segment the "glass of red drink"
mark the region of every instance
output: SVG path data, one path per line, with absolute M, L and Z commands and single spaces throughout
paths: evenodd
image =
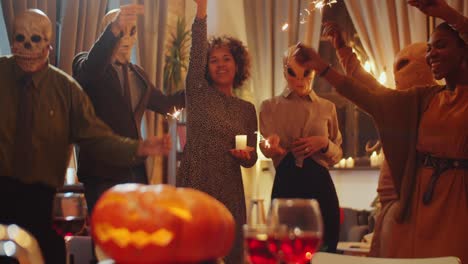
M 244 225 L 243 228 L 244 240 L 244 244 L 246 255 L 247 263 L 252 264 L 278 264 L 279 260 L 277 255 L 278 249 L 279 244 L 278 243 L 280 237 L 287 234 L 287 229 L 283 226 L 284 227 L 276 226 L 269 226 L 260 224 L 262 225 Z
M 288 228 L 286 234 L 278 235 L 274 236 L 277 249 L 277 255 L 281 263 L 292 264 L 306 264 L 310 263 L 314 253 L 317 251 L 321 244 L 323 231 L 323 227 L 322 218 L 318 202 L 314 199 L 273 199 L 272 204 L 271 213 L 269 221 L 271 226 L 284 226 Z

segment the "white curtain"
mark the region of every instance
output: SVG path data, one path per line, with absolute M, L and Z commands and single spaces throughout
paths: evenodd
M 409 44 L 416 42 L 423 42 L 427 40 L 427 24 L 426 16 L 416 8 L 407 5 L 406 0 L 385 1 L 377 0 L 344 0 L 348 11 L 365 50 L 368 56 L 373 61 L 378 74 L 385 71 L 387 75 L 387 82 L 385 86 L 394 87 L 393 68 L 394 57 L 397 52 Z
M 169 0 L 161 0 L 157 1 L 151 0 L 140 0 L 132 2 L 144 5 L 145 14 L 139 17 L 138 24 L 137 62 L 144 69 L 152 83 L 158 88 L 162 89 L 163 79 L 164 50 L 165 46 L 168 3 Z M 150 183 L 162 183 L 164 171 L 164 158 L 157 156 L 147 158 L 146 164 Z M 145 115 L 146 121 L 146 135 L 157 135 L 159 136 L 163 134 L 163 116 L 157 115 L 151 111 L 146 111 Z
M 303 24 L 300 23 L 300 14 L 305 14 L 304 8 L 308 8 L 308 1 L 290 0 L 292 1 L 274 0 L 245 0 L 244 4 L 246 24 L 247 40 L 248 46 L 253 57 L 253 64 L 252 79 L 257 106 L 264 100 L 280 93 L 284 89 L 285 81 L 283 76 L 282 61 L 282 57 L 284 52 L 289 46 L 301 41 L 313 46 L 317 49 L 320 37 L 320 30 L 322 17 L 320 12 L 316 11 L 311 12 L 307 22 Z M 289 26 L 287 31 L 283 31 L 282 27 L 287 22 Z
M 82 51 L 88 51 L 96 40 L 100 33 L 99 30 L 100 23 L 102 18 L 105 14 L 107 6 L 107 0 L 70 0 L 62 2 L 65 4 L 62 8 L 62 28 L 60 38 L 60 49 L 58 65 L 61 69 L 70 74 L 71 74 L 72 62 L 75 55 Z

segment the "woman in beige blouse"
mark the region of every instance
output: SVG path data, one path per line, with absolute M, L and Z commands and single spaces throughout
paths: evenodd
M 333 103 L 316 95 L 311 86 L 314 75 L 312 71 L 297 64 L 292 55 L 295 49 L 294 45 L 286 51 L 284 57 L 284 76 L 287 81 L 287 86 L 281 94 L 263 102 L 260 111 L 260 126 L 262 135 L 267 139 L 269 145 L 265 146 L 265 141 L 261 142 L 260 147 L 265 156 L 273 159 L 276 171 L 271 198 L 309 198 L 318 199 L 324 220 L 324 245 L 327 251 L 332 252 L 336 251 L 339 234 L 339 209 L 338 200 L 334 185 L 327 168 L 338 162 L 342 156 L 342 151 L 341 147 L 342 139 L 338 126 L 336 109 Z

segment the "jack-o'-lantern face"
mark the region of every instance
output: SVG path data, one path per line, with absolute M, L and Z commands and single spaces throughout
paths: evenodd
M 149 186 L 137 184 L 122 184 L 108 190 L 99 200 L 94 209 L 92 216 L 92 234 L 94 239 L 103 251 L 119 263 L 172 263 L 183 262 L 194 263 L 224 256 L 228 253 L 232 245 L 234 237 L 234 220 L 227 208 L 211 196 L 196 190 L 185 188 L 177 188 L 167 185 L 159 185 Z

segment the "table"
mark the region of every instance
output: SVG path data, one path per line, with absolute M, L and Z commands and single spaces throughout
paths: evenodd
M 344 255 L 363 256 L 368 256 L 370 251 L 370 245 L 369 243 L 359 242 L 338 242 L 337 249 L 338 251 L 342 251 Z

